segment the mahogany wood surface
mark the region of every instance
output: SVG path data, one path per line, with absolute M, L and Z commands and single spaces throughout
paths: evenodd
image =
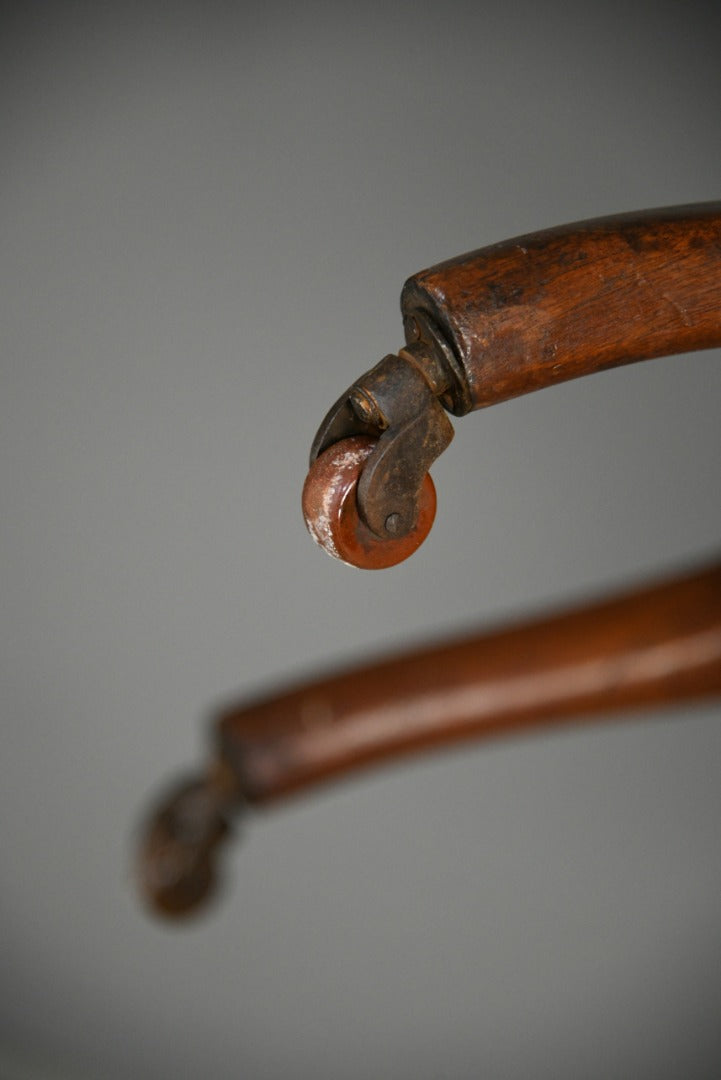
M 234 774 L 240 796 L 251 802 L 263 802 L 364 766 L 421 749 L 594 716 L 608 718 L 619 711 L 679 702 L 721 694 L 721 563 L 697 573 L 638 590 L 598 604 L 434 647 L 418 650 L 302 685 L 276 696 L 227 710 L 219 717 L 216 734 L 219 757 Z
M 484 407 L 558 382 L 635 361 L 721 345 L 721 203 L 716 202 L 634 213 L 576 223 L 515 238 L 444 262 L 411 277 L 404 286 L 401 304 L 407 324 L 427 316 L 441 331 L 467 381 L 466 403 L 459 411 Z

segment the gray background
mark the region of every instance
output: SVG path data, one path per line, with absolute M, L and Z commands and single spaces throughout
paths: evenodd
M 445 257 L 527 231 L 595 215 L 720 197 L 718 4 L 201 4 L 5 5 L 1 58 L 0 643 L 2 726 L 0 949 L 0 1076 L 12 1078 L 222 1078 L 718 1077 L 721 1069 L 721 735 L 718 707 L 468 749 L 386 770 L 257 816 L 229 861 L 230 888 L 210 915 L 181 930 L 152 921 L 138 904 L 131 879 L 133 833 L 149 795 L 201 756 L 212 706 L 341 662 L 577 598 L 710 556 L 719 540 L 719 352 L 664 359 L 545 391 L 458 422 L 456 442 L 434 470 L 441 506 L 430 540 L 408 564 L 373 576 L 327 560 L 306 537 L 298 508 L 308 446 L 324 411 L 349 382 L 402 340 L 397 301 L 404 277 Z

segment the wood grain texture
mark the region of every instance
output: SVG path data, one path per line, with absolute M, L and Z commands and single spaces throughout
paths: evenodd
M 428 318 L 439 328 L 465 375 L 469 392 L 463 409 L 476 409 L 579 376 L 640 360 L 721 345 L 721 202 L 634 213 L 577 223 L 526 235 L 449 260 L 411 277 L 404 286 L 401 301 L 405 321 Z
M 406 654 L 302 685 L 276 696 L 222 712 L 217 724 L 218 755 L 237 780 L 239 794 L 250 802 L 264 802 L 365 766 L 428 748 L 594 716 L 610 718 L 621 710 L 668 704 L 721 694 L 721 563 L 703 571 L 581 609 Z

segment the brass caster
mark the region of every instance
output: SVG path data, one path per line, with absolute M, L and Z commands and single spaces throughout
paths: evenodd
M 410 531 L 401 536 L 393 537 L 394 522 L 392 513 L 385 522 L 386 536 L 381 537 L 372 531 L 360 516 L 356 496 L 358 484 L 364 465 L 376 446 L 377 440 L 364 436 L 353 436 L 334 443 L 316 458 L 308 473 L 303 490 L 302 503 L 306 525 L 312 537 L 327 553 L 351 566 L 363 569 L 381 569 L 393 566 L 405 560 L 419 548 L 431 529 L 436 511 L 436 491 L 430 475 L 425 475 L 421 488 L 416 522 Z

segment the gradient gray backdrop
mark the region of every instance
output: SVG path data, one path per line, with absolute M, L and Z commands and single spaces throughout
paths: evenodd
M 308 447 L 324 411 L 350 381 L 402 341 L 397 297 L 408 274 L 462 251 L 567 220 L 721 196 L 720 23 L 717 4 L 425 4 L 5 4 L 1 56 L 0 649 L 2 780 L 0 787 L 0 1076 L 10 1078 L 330 1080 L 510 1078 L 717 1077 L 721 1074 L 721 715 L 716 707 L 455 752 L 374 774 L 257 817 L 230 859 L 231 888 L 210 916 L 183 930 L 154 923 L 138 905 L 130 876 L 133 833 L 148 795 L 203 754 L 206 716 L 216 703 L 345 661 L 586 595 L 707 557 L 721 540 L 719 352 L 659 360 L 548 390 L 458 422 L 456 441 L 434 470 L 441 506 L 430 540 L 408 564 L 369 576 L 327 560 L 306 537 L 298 509 Z

